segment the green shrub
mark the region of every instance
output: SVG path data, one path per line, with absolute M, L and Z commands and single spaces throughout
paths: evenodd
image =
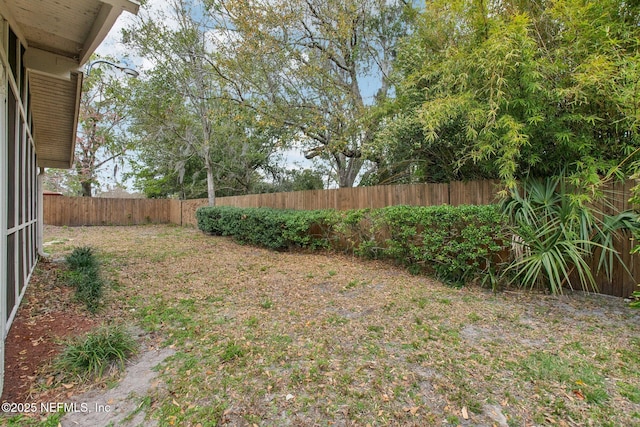
M 283 235 L 289 246 L 295 246 L 305 248 L 316 249 L 323 248 L 327 249 L 331 247 L 334 234 L 333 230 L 338 219 L 335 211 L 329 210 L 315 210 L 311 211 L 287 211 L 283 231 Z
M 369 222 L 373 235 L 388 234 L 384 247 L 378 250 L 380 255 L 403 263 L 413 271 L 424 271 L 435 274 L 439 279 L 448 284 L 461 285 L 489 273 L 491 268 L 499 265 L 506 256 L 508 238 L 505 231 L 504 217 L 500 213 L 496 206 L 461 206 L 455 207 L 445 205 L 429 207 L 395 206 L 371 211 L 372 218 Z
M 136 352 L 137 342 L 121 327 L 114 326 L 101 328 L 82 337 L 76 337 L 68 341 L 62 352 L 54 362 L 54 368 L 60 372 L 64 378 L 77 377 L 87 379 L 91 377 L 101 377 L 105 371 L 113 366 L 123 368 L 127 358 Z
M 225 236 L 232 236 L 239 242 L 257 245 L 276 250 L 283 250 L 293 247 L 317 248 L 324 247 L 329 247 L 329 236 L 335 216 L 331 210 L 306 211 L 281 210 L 265 208 L 239 208 L 223 206 L 219 207 L 205 207 L 197 210 L 196 215 L 199 229 L 211 234 Z
M 87 247 L 75 248 L 72 253 L 65 259 L 69 269 L 65 277 L 70 285 L 76 288 L 75 298 L 84 303 L 89 311 L 94 313 L 99 309 L 103 291 L 104 281 L 100 275 L 99 264 L 91 248 Z
M 381 254 L 381 250 L 385 240 L 385 236 L 375 234 L 384 229 L 371 223 L 372 218 L 371 213 L 371 209 L 359 209 L 340 212 L 339 219 L 336 223 L 334 229 L 336 235 L 333 248 L 352 252 L 358 255 L 374 259 L 379 258 Z
M 379 209 L 368 209 L 339 212 L 329 210 L 301 211 L 254 208 L 247 209 L 223 206 L 200 208 L 196 213 L 199 229 L 215 235 L 232 236 L 238 241 L 279 250 L 295 247 L 346 250 L 362 256 L 392 260 L 405 265 L 413 271 L 433 273 L 442 281 L 452 284 L 461 285 L 473 279 L 484 276 L 496 278 L 495 270 L 501 266 L 509 240 L 506 236 L 504 218 L 496 206 L 439 206 L 435 207 L 395 206 Z

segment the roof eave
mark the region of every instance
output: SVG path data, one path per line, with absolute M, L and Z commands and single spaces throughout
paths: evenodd
M 32 112 L 34 120 L 33 130 L 39 166 L 44 167 L 69 169 L 73 165 L 83 77 L 83 73 L 77 72 L 70 73 L 70 79 L 59 79 L 47 74 L 31 72 Z
M 103 3 L 94 25 L 85 43 L 79 59 L 79 67 L 88 62 L 91 56 L 106 37 L 120 15 L 124 11 L 137 14 L 140 6 L 138 2 L 130 0 L 102 0 Z
M 122 12 L 138 13 L 140 5 L 136 0 L 100 0 L 101 6 L 79 52 L 73 54 L 64 52 L 40 43 L 38 47 L 30 46 L 19 25 L 15 25 L 16 20 L 4 0 L 0 0 L 0 13 L 11 22 L 15 33 L 25 46 L 25 66 L 28 70 L 31 82 L 32 108 L 34 120 L 33 135 L 35 140 L 39 166 L 43 167 L 68 169 L 73 166 L 83 77 L 81 67 L 87 63 L 97 48 L 104 40 Z

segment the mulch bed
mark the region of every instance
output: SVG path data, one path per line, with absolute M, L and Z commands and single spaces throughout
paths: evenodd
M 59 354 L 63 342 L 66 338 L 83 334 L 99 324 L 99 318 L 90 315 L 82 305 L 74 301 L 73 289 L 60 283 L 58 276 L 60 269 L 55 263 L 41 259 L 5 342 L 5 375 L 2 402 L 19 403 L 48 400 L 57 396 L 68 397 L 73 391 L 64 388 L 56 389 L 47 389 L 47 384 L 52 385 L 53 377 L 43 378 L 39 376 L 41 370 Z

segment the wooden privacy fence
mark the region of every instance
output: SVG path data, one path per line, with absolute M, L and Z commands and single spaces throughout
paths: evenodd
M 44 195 L 43 218 L 44 224 L 62 226 L 128 225 L 136 225 L 150 223 L 168 223 L 181 224 L 181 204 L 179 200 L 159 199 L 125 199 L 69 197 L 54 195 Z
M 473 181 L 469 182 L 453 182 L 449 184 L 419 184 L 349 188 L 249 195 L 217 198 L 217 204 L 221 206 L 256 207 L 309 210 L 322 209 L 336 209 L 340 210 L 370 208 L 379 208 L 392 205 L 414 205 L 427 206 L 449 204 L 454 206 L 468 204 L 484 205 L 496 202 L 498 181 Z M 62 196 L 44 195 L 44 223 L 57 226 L 130 225 L 153 223 L 169 223 L 184 226 L 196 226 L 195 210 L 208 204 L 207 199 L 186 200 L 148 199 L 73 198 Z M 616 242 L 616 248 L 624 262 L 629 266 L 631 277 L 619 264 L 614 268 L 613 280 L 609 281 L 603 273 L 596 274 L 596 280 L 601 294 L 627 297 L 635 290 L 640 279 L 640 256 L 629 254 L 635 243 L 628 238 Z M 629 209 L 630 188 L 636 183 L 629 182 L 612 184 L 606 190 L 607 197 L 600 208 L 605 212 Z
M 217 198 L 217 204 L 221 206 L 254 207 L 267 207 L 281 209 L 313 210 L 320 209 L 333 209 L 342 210 L 372 208 L 382 208 L 387 206 L 400 205 L 433 206 L 447 204 L 455 206 L 467 204 L 480 205 L 492 204 L 496 201 L 499 181 L 486 181 L 454 182 L 447 184 L 415 184 L 380 186 L 346 188 L 323 190 L 312 190 L 282 193 L 271 193 Z M 198 207 L 206 206 L 207 200 L 186 200 L 183 205 L 183 221 L 185 225 L 195 225 L 195 211 Z
M 449 184 L 418 184 L 364 187 L 301 191 L 284 193 L 271 193 L 240 196 L 222 197 L 215 199 L 219 206 L 256 207 L 309 210 L 322 209 L 335 209 L 342 210 L 368 208 L 378 208 L 394 205 L 414 205 L 427 206 L 447 204 L 453 205 L 472 204 L 481 205 L 493 203 L 496 199 L 497 181 L 473 181 L 469 182 L 453 182 Z M 195 210 L 208 204 L 207 199 L 182 200 L 164 199 L 129 199 L 69 197 L 54 195 L 44 195 L 44 223 L 57 226 L 128 225 L 151 223 L 170 223 L 186 226 L 196 226 Z

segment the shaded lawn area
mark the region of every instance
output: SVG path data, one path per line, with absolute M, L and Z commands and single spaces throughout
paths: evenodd
M 474 287 L 455 289 L 387 264 L 334 253 L 280 253 L 238 244 L 227 238 L 207 236 L 194 229 L 165 226 L 141 226 L 137 227 L 45 228 L 45 241 L 56 241 L 46 248 L 57 259 L 79 246 L 95 247 L 107 277 L 115 282 L 107 292 L 107 311 L 123 321 L 136 323 L 177 352 L 158 369 L 163 385 L 141 401 L 148 416 L 164 425 L 363 425 L 509 425 L 640 425 L 640 311 L 628 308 L 622 299 L 577 293 L 561 297 L 512 290 L 496 294 Z

